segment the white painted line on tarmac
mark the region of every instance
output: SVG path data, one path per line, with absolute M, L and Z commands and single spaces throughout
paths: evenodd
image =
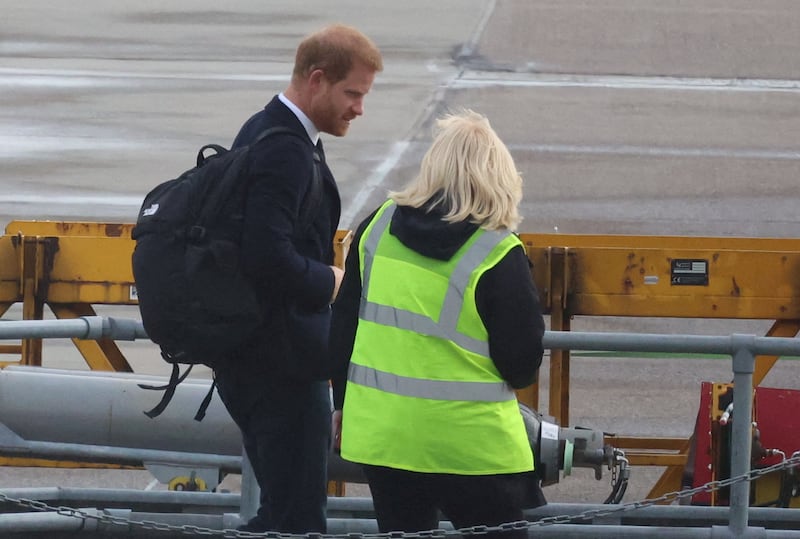
M 672 90 L 754 92 L 776 91 L 785 92 L 800 92 L 800 80 L 782 79 L 713 78 L 617 76 L 521 73 L 512 73 L 488 76 L 483 76 L 478 72 L 464 72 L 461 77 L 451 83 L 451 87 L 456 89 L 494 86 L 509 87 L 571 87 L 594 88 Z
M 100 151 L 134 149 L 146 148 L 148 143 L 135 141 L 128 139 L 106 137 L 100 132 L 88 133 L 84 136 L 79 136 L 63 134 L 55 135 L 42 135 L 32 131 L 29 125 L 17 125 L 6 123 L 2 127 L 16 133 L 15 135 L 5 135 L 0 132 L 0 160 L 33 157 L 40 159 L 53 158 L 52 155 L 73 151 Z
M 800 160 L 800 151 L 792 150 L 748 149 L 724 148 L 711 148 L 669 147 L 625 145 L 587 145 L 565 144 L 509 144 L 509 150 L 518 152 L 572 154 L 616 155 L 621 156 L 650 157 L 698 157 L 779 160 Z
M 370 196 L 384 181 L 393 168 L 397 165 L 402 156 L 410 145 L 410 138 L 394 144 L 388 155 L 371 173 L 365 184 L 363 184 L 341 216 L 339 225 L 354 229 L 358 223 L 353 222 L 366 205 Z M 470 36 L 469 40 L 462 45 L 459 56 L 472 56 L 477 48 L 480 39 L 496 7 L 496 0 L 490 0 L 485 7 L 480 20 Z M 442 100 L 446 90 L 450 88 L 456 79 L 452 78 L 441 85 L 435 91 L 433 97 L 424 110 L 421 118 L 423 125 L 425 120 Z M 434 65 L 429 63 L 427 67 L 429 71 L 439 70 Z
M 410 144 L 410 140 L 404 140 L 393 145 L 391 150 L 388 155 L 372 172 L 366 181 L 342 214 L 340 224 L 353 229 L 358 223 L 353 222 L 355 218 L 363 208 L 367 202 L 369 197 L 382 183 L 386 177 L 397 164 Z
M 140 207 L 144 197 L 143 195 L 64 195 L 50 194 L 46 195 L 28 194 L 9 194 L 5 195 L 0 195 L 0 204 L 6 203 L 21 204 L 54 205 L 82 205 L 80 204 L 100 205 Z
M 44 82 L 48 86 L 53 86 L 52 81 L 60 79 L 77 79 L 109 80 L 120 79 L 155 79 L 180 80 L 248 81 L 261 82 L 286 82 L 290 80 L 290 75 L 270 75 L 246 73 L 238 74 L 181 73 L 169 72 L 144 72 L 93 70 L 45 69 L 4 68 L 0 68 L 0 85 L 33 85 Z
M 463 57 L 469 57 L 473 55 L 477 49 L 481 37 L 496 7 L 496 0 L 490 0 L 485 7 L 480 20 L 478 24 L 471 34 L 470 39 L 462 45 L 460 52 L 458 56 Z

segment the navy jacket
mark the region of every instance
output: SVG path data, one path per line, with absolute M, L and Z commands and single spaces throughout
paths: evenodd
M 313 146 L 303 126 L 293 113 L 276 96 L 260 111 L 251 117 L 242 127 L 234 142 L 234 147 L 252 143 L 262 131 L 274 126 L 286 126 L 301 135 L 279 134 L 270 136 L 255 144 L 251 157 L 249 181 L 246 198 L 242 239 L 241 261 L 245 274 L 256 287 L 264 316 L 264 326 L 258 337 L 245 351 L 247 370 L 264 370 L 276 374 L 287 374 L 295 378 L 320 378 L 323 373 L 311 371 L 323 367 L 324 358 L 318 358 L 318 352 L 326 347 L 330 314 L 329 304 L 334 285 L 334 277 L 328 266 L 334 262 L 333 239 L 338 226 L 341 208 L 340 196 L 332 173 L 325 163 L 320 141 L 317 147 L 323 158 L 321 169 L 323 189 L 322 199 L 308 228 L 302 231 L 298 223 L 302 205 L 307 203 L 313 176 Z

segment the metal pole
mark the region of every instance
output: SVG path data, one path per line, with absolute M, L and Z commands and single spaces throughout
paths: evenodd
M 129 341 L 148 338 L 141 321 L 130 319 L 96 316 L 85 316 L 73 319 L 45 320 L 3 321 L 0 325 L 0 339 L 33 338 L 64 338 L 95 339 L 106 338 Z
M 734 386 L 731 467 L 731 477 L 739 477 L 750 472 L 752 433 L 752 380 L 755 362 L 753 348 L 755 336 L 734 334 L 731 338 L 733 353 Z M 740 536 L 744 534 L 748 526 L 749 490 L 750 481 L 740 481 L 731 485 L 730 504 L 729 529 L 734 536 Z

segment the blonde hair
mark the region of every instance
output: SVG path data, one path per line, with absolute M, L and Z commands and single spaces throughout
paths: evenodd
M 360 62 L 376 72 L 382 71 L 383 65 L 381 53 L 373 41 L 363 33 L 353 27 L 340 24 L 332 24 L 306 37 L 299 45 L 296 52 L 293 74 L 293 78 L 306 78 L 308 74 L 317 69 L 321 69 L 330 82 L 335 83 L 345 79 L 356 61 Z
M 389 195 L 397 204 L 419 208 L 441 206 L 446 212 L 443 219 L 449 222 L 471 221 L 486 229 L 495 230 L 505 228 L 514 231 L 521 220 L 518 209 L 522 196 L 522 180 L 508 149 L 493 129 L 485 116 L 468 109 L 457 113 L 446 115 L 436 121 L 437 130 L 432 144 L 424 156 L 418 176 L 404 189 Z

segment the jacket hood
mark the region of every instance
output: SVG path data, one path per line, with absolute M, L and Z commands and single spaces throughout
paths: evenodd
M 398 205 L 391 222 L 390 233 L 407 247 L 422 255 L 440 260 L 449 260 L 471 236 L 478 229 L 478 225 L 467 221 L 452 223 L 443 220 L 442 216 L 447 212 L 442 206 L 417 208 Z

